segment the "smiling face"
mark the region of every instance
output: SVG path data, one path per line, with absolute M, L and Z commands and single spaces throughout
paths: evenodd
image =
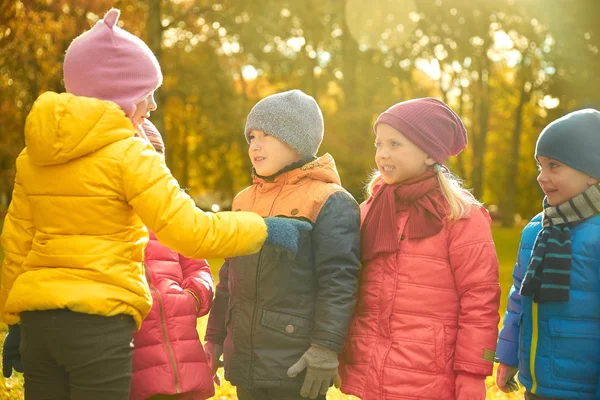
M 153 92 L 143 100 L 136 104 L 136 109 L 132 118 L 136 124 L 141 125 L 145 119 L 150 117 L 150 112 L 156 110 L 157 106 L 154 99 L 154 92 Z
M 537 180 L 548 200 L 549 206 L 557 206 L 575 197 L 586 190 L 592 185 L 596 184 L 599 181 L 582 172 L 550 158 L 543 156 L 538 156 L 538 167 L 539 173 Z
M 402 182 L 415 177 L 423 173 L 431 166 L 435 164 L 435 160 L 431 158 L 420 148 L 395 129 L 388 125 L 382 123 L 377 126 L 375 143 L 376 151 L 375 160 L 379 171 L 386 184 L 394 184 Z
M 257 174 L 263 176 L 270 176 L 277 173 L 287 166 L 300 160 L 300 155 L 294 150 L 286 144 L 275 137 L 261 131 L 255 130 L 251 130 L 248 136 L 250 142 L 248 151 L 251 162 Z

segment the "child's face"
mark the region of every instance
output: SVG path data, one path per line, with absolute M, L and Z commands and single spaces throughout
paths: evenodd
M 136 124 L 141 125 L 144 119 L 150 117 L 150 112 L 156 110 L 157 106 L 154 99 L 154 92 L 150 94 L 150 95 L 140 102 L 136 104 L 136 110 L 132 118 Z
M 274 174 L 291 164 L 300 160 L 300 155 L 289 146 L 278 139 L 262 131 L 252 130 L 249 135 L 249 156 L 253 166 L 257 174 L 263 176 L 269 176 Z
M 375 143 L 376 151 L 375 160 L 379 171 L 383 179 L 386 184 L 396 184 L 412 178 L 421 174 L 426 171 L 428 167 L 435 164 L 435 160 L 431 158 L 420 148 L 395 129 L 388 125 L 382 123 L 377 126 Z
M 537 178 L 539 184 L 546 196 L 550 206 L 555 206 L 564 203 L 588 189 L 592 185 L 596 184 L 598 180 L 591 177 L 582 172 L 550 158 L 543 156 L 538 156 L 538 164 L 539 174 Z

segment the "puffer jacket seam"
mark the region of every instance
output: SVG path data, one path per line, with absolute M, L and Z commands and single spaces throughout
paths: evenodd
M 493 240 L 489 239 L 483 239 L 481 240 L 473 241 L 462 245 L 456 246 L 451 247 L 451 251 L 455 251 L 463 249 L 467 247 L 470 247 L 482 244 L 494 244 Z

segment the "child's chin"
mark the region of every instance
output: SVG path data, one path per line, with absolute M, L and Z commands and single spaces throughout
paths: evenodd
M 396 183 L 401 183 L 402 180 L 397 177 L 382 175 L 382 177 L 385 183 L 389 185 L 398 184 Z
M 547 196 L 547 199 L 549 206 L 554 207 L 560 204 L 561 202 L 559 198 L 555 196 L 553 199 L 553 196 Z
M 271 172 L 271 169 L 260 168 L 256 168 L 255 166 L 255 170 L 258 175 L 263 176 L 268 176 L 273 175 L 276 171 L 275 172 Z

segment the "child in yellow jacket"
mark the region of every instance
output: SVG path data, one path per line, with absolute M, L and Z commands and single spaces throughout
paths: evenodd
M 162 82 L 160 66 L 149 48 L 138 38 L 117 26 L 119 11 L 113 8 L 91 29 L 72 41 L 65 56 L 64 77 L 67 93 L 44 93 L 37 99 L 26 121 L 25 132 L 26 147 L 17 159 L 14 192 L 5 222 L 2 241 L 5 256 L 0 287 L 0 316 L 10 327 L 3 348 L 4 376 L 11 376 L 12 366 L 25 369 L 25 397 L 37 400 L 51 392 L 56 398 L 128 400 L 131 375 L 132 335 L 150 310 L 151 299 L 143 268 L 143 256 L 150 228 L 164 245 L 190 258 L 213 258 L 257 253 L 264 243 L 295 251 L 300 230 L 310 229 L 310 224 L 286 219 L 265 219 L 254 213 L 206 213 L 196 208 L 190 197 L 183 192 L 160 156 L 146 139 L 134 137 L 143 134 L 139 126 L 156 107 L 152 95 Z

